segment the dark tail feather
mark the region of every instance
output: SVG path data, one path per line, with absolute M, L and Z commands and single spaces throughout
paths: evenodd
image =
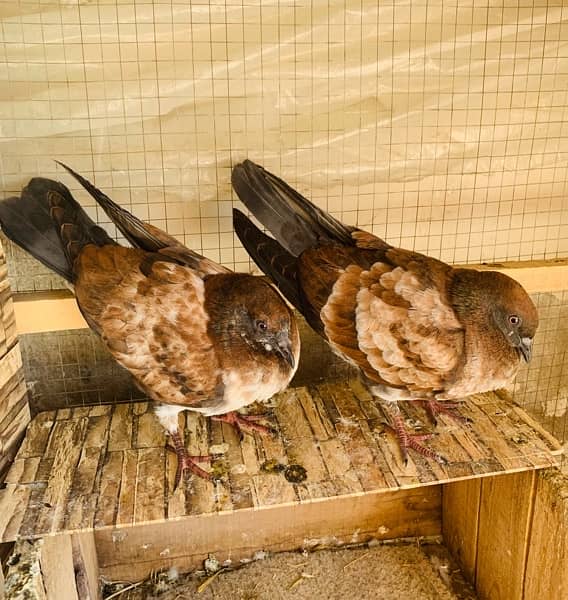
M 282 293 L 296 308 L 300 308 L 301 303 L 297 281 L 297 259 L 283 248 L 276 240 L 268 236 L 261 231 L 239 210 L 233 208 L 233 225 L 238 237 L 249 254 L 264 273 L 273 279 Z
M 141 248 L 150 252 L 156 252 L 163 248 L 171 246 L 179 245 L 176 239 L 170 236 L 164 232 L 150 225 L 145 223 L 118 205 L 105 194 L 85 178 L 63 163 L 55 161 L 60 165 L 82 185 L 103 209 L 110 219 L 123 234 L 128 241 L 135 247 Z
M 59 274 L 69 281 L 73 280 L 73 262 L 84 245 L 91 243 L 98 245 L 115 244 L 108 234 L 91 220 L 64 185 L 53 180 L 42 178 L 33 178 L 22 191 L 20 198 L 12 197 L 0 202 L 0 223 L 5 234 L 13 241 L 45 265 Z
M 63 163 L 56 161 L 85 188 L 102 208 L 116 226 L 133 246 L 151 252 L 157 252 L 174 260 L 195 269 L 201 274 L 220 273 L 230 272 L 230 270 L 208 259 L 184 246 L 175 238 L 164 231 L 148 223 L 144 222 L 117 204 L 85 178 Z
M 246 160 L 232 168 L 232 184 L 240 199 L 254 215 L 274 236 L 279 243 L 294 256 L 298 256 L 306 249 L 315 245 L 321 241 L 335 241 L 348 245 L 353 245 L 351 234 L 352 229 L 346 226 L 316 206 L 279 178 L 250 160 Z

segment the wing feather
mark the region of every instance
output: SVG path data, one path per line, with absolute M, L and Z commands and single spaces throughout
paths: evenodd
M 222 384 L 219 363 L 207 330 L 208 317 L 204 307 L 204 281 L 190 268 L 176 263 L 155 261 L 146 275 L 139 267 L 149 254 L 144 251 L 116 246 L 96 247 L 92 246 L 85 249 L 79 259 L 76 295 L 82 311 L 97 330 L 114 358 L 134 375 L 143 389 L 156 401 L 199 408 L 212 406 L 222 401 Z

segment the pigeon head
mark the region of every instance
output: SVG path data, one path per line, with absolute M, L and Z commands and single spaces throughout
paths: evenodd
M 250 281 L 245 293 L 246 301 L 238 312 L 241 323 L 241 334 L 247 343 L 253 347 L 256 352 L 272 354 L 285 361 L 290 368 L 295 369 L 297 358 L 294 351 L 297 346 L 297 329 L 292 312 L 284 303 L 276 290 L 264 280 L 259 278 L 251 285 Z
M 494 271 L 480 271 L 457 269 L 452 291 L 454 307 L 462 322 L 472 322 L 482 329 L 484 324 L 494 327 L 502 334 L 509 345 L 517 350 L 520 356 L 527 362 L 531 360 L 533 338 L 538 327 L 538 312 L 531 298 L 519 283 L 507 275 Z
M 491 291 L 496 291 L 495 300 L 492 304 L 492 315 L 496 325 L 510 345 L 518 350 L 523 359 L 528 363 L 531 359 L 533 339 L 538 326 L 538 315 L 536 307 L 527 293 L 521 285 L 511 278 L 502 273 L 492 273 L 492 286 Z

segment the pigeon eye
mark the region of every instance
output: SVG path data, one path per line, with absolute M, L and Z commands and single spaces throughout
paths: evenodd
M 256 325 L 257 329 L 263 332 L 265 332 L 267 329 L 267 325 L 265 321 L 261 320 L 257 320 L 256 323 Z
M 508 320 L 511 325 L 516 326 L 520 324 L 521 320 L 519 316 L 515 315 L 510 315 Z

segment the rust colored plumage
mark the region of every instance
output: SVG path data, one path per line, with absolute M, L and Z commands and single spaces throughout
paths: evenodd
M 245 205 L 275 237 L 269 238 L 238 210 L 234 212 L 235 229 L 244 246 L 264 272 L 273 278 L 287 298 L 302 312 L 312 327 L 327 340 L 334 352 L 357 368 L 373 394 L 387 403 L 403 448 L 411 447 L 426 455 L 443 460 L 407 433 L 395 404 L 400 400 L 446 401 L 503 387 L 513 379 L 523 358 L 529 361 L 532 341 L 539 321 L 536 308 L 522 287 L 509 277 L 496 272 L 459 269 L 418 253 L 393 247 L 370 233 L 344 225 L 314 205 L 284 182 L 249 160 L 234 167 L 232 179 L 235 190 Z
M 121 247 L 86 215 L 65 186 L 49 179 L 35 178 L 24 188 L 20 198 L 10 198 L 0 203 L 0 221 L 5 232 L 14 241 L 71 282 L 81 311 L 91 328 L 97 332 L 116 360 L 133 374 L 139 387 L 158 403 L 157 416 L 171 435 L 182 468 L 207 476 L 183 451 L 178 430 L 178 412 L 187 409 L 229 420 L 237 425 L 249 426 L 246 417 L 232 415 L 222 417 L 255 401 L 266 400 L 287 386 L 297 367 L 299 355 L 299 335 L 293 314 L 276 290 L 262 278 L 234 273 L 185 247 L 165 232 L 141 221 L 120 207 L 82 177 L 65 167 L 95 198 L 135 248 Z M 250 426 L 256 430 L 263 427 L 251 421 Z

